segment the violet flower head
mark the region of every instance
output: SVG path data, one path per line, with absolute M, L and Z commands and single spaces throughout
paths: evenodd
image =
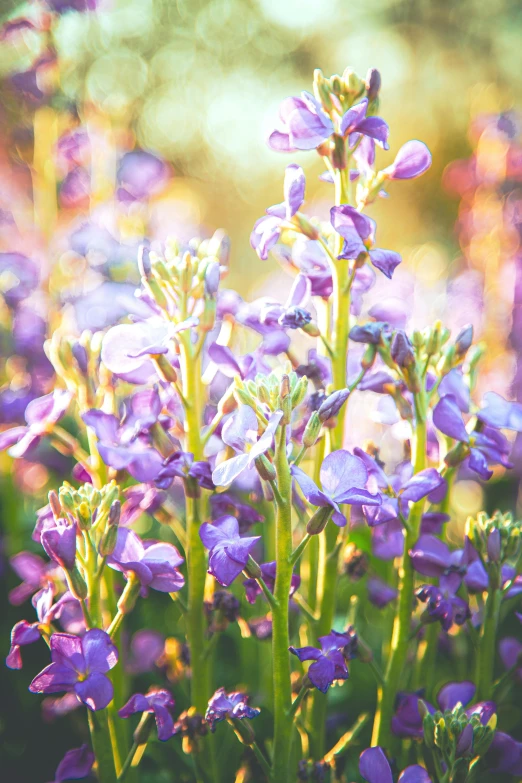
M 263 580 L 270 591 L 274 592 L 276 573 L 276 561 L 271 561 L 260 565 Z M 243 582 L 247 600 L 250 604 L 254 604 L 258 596 L 263 592 L 256 579 L 249 578 Z M 292 574 L 289 598 L 293 595 L 299 587 L 301 582 L 301 577 L 297 574 Z
M 337 450 L 328 455 L 322 463 L 320 474 L 322 489 L 318 488 L 311 478 L 298 467 L 292 466 L 291 471 L 294 478 L 309 502 L 318 507 L 325 507 L 329 506 L 333 509 L 332 518 L 333 522 L 340 527 L 345 527 L 346 519 L 339 507 L 344 504 L 373 506 L 382 504 L 380 495 L 370 493 L 365 487 L 368 480 L 368 472 L 362 460 L 345 450 Z
M 199 533 L 204 546 L 209 550 L 209 567 L 208 572 L 215 577 L 222 586 L 227 587 L 239 576 L 246 566 L 251 552 L 262 536 L 247 537 L 241 538 L 239 534 L 239 524 L 237 518 L 230 516 L 224 516 L 211 523 L 205 523 L 201 525 Z
M 260 709 L 248 706 L 248 696 L 241 692 L 236 692 L 226 693 L 224 688 L 219 688 L 209 700 L 205 718 L 209 724 L 211 732 L 214 732 L 217 723 L 226 719 L 253 719 L 260 713 Z
M 176 547 L 170 543 L 159 541 L 142 541 L 136 533 L 129 529 L 119 527 L 115 549 L 107 559 L 107 565 L 114 569 L 122 572 L 128 577 L 133 574 L 143 586 L 152 588 L 160 592 L 177 592 L 184 586 L 185 580 L 178 568 L 184 561 Z
M 20 605 L 38 590 L 48 583 L 51 575 L 49 565 L 42 558 L 37 555 L 27 551 L 23 551 L 10 558 L 10 564 L 17 576 L 23 581 L 9 592 L 9 602 L 16 606 Z
M 27 426 L 15 427 L 0 434 L 0 450 L 9 449 L 8 453 L 15 458 L 23 457 L 31 450 L 35 448 L 43 437 L 52 432 L 53 427 L 65 414 L 72 398 L 72 394 L 67 391 L 57 389 L 52 393 L 31 401 L 26 408 L 25 415 Z
M 72 525 L 68 524 L 64 519 L 55 520 L 55 525 L 45 527 L 41 533 L 41 543 L 48 556 L 64 569 L 70 571 L 74 568 L 76 557 L 76 547 L 77 527 L 76 523 Z
M 59 764 L 56 770 L 53 783 L 64 783 L 64 781 L 75 780 L 85 778 L 90 774 L 94 764 L 95 756 L 88 745 L 84 744 L 79 748 L 69 750 Z
M 307 151 L 317 148 L 335 132 L 350 137 L 350 143 L 354 143 L 361 134 L 373 138 L 387 150 L 388 126 L 380 117 L 366 117 L 368 102 L 367 98 L 348 109 L 340 119 L 336 127 L 314 96 L 307 92 L 302 92 L 300 97 L 289 97 L 282 102 L 279 111 L 279 121 L 277 127 L 269 136 L 268 144 L 274 151 L 281 152 Z
M 346 680 L 349 676 L 344 649 L 353 650 L 356 638 L 353 632 L 339 633 L 333 630 L 329 634 L 319 638 L 320 648 L 309 646 L 298 648 L 292 646 L 288 649 L 302 661 L 313 661 L 308 670 L 308 677 L 312 685 L 325 694 L 335 680 Z
M 370 262 L 387 277 L 391 279 L 394 271 L 401 261 L 400 255 L 396 252 L 373 247 L 375 239 L 375 225 L 374 221 L 358 212 L 355 208 L 348 205 L 340 205 L 332 208 L 330 213 L 332 226 L 344 238 L 344 244 L 339 259 L 352 259 L 369 258 Z
M 359 759 L 359 772 L 367 783 L 393 783 L 393 777 L 390 765 L 381 747 L 378 746 L 369 748 L 362 752 Z M 414 765 L 408 767 L 400 773 L 397 783 L 432 783 L 431 779 L 425 769 L 419 765 Z
M 304 307 L 307 303 L 310 297 L 311 289 L 311 284 L 307 277 L 303 275 L 298 275 L 293 284 L 288 297 L 284 305 L 274 304 L 269 303 L 263 309 L 260 314 L 260 321 L 268 326 L 276 324 L 284 328 L 296 329 L 304 327 L 311 322 L 312 318 L 311 314 Z
M 256 458 L 267 451 L 272 445 L 275 432 L 283 415 L 282 411 L 276 411 L 270 415 L 266 428 L 263 434 L 258 438 L 258 420 L 254 411 L 249 405 L 240 405 L 236 413 L 224 425 L 221 436 L 224 443 L 241 453 L 219 464 L 212 473 L 212 480 L 216 486 L 227 486 L 246 469 L 252 467 Z
M 522 683 L 522 642 L 513 637 L 505 637 L 499 642 L 498 649 L 501 660 L 506 670 L 513 670 L 513 676 L 518 683 Z
M 298 211 L 304 201 L 305 189 L 305 176 L 302 168 L 294 163 L 286 167 L 284 182 L 284 201 L 265 210 L 267 214 L 256 221 L 250 237 L 250 244 L 261 260 L 267 260 L 269 252 L 278 241 L 283 227 L 292 227 L 291 221 Z
M 454 591 L 450 588 L 442 589 L 434 585 L 424 585 L 416 591 L 416 595 L 419 600 L 426 604 L 426 622 L 439 621 L 444 631 L 449 631 L 453 624 L 461 626 L 465 624 L 467 620 L 471 618 L 471 611 L 468 603 L 463 599 L 455 595 Z
M 118 651 L 107 633 L 99 629 L 90 629 L 82 638 L 68 634 L 60 633 L 51 634 L 50 645 L 52 662 L 34 678 L 29 687 L 30 692 L 40 693 L 74 692 L 79 700 L 93 711 L 105 708 L 113 698 L 113 686 L 107 674 L 118 662 Z
M 153 389 L 134 394 L 130 399 L 128 412 L 121 421 L 115 416 L 93 408 L 82 415 L 83 420 L 96 434 L 100 455 L 106 464 L 118 470 L 126 469 L 132 477 L 141 482 L 151 481 L 158 476 L 163 464 L 163 459 L 159 452 L 150 445 L 149 429 L 157 422 L 162 406 L 157 390 Z
M 167 741 L 174 733 L 174 720 L 172 714 L 175 702 L 171 694 L 166 689 L 152 689 L 146 694 L 134 694 L 122 708 L 118 712 L 119 717 L 123 718 L 127 718 L 136 713 L 148 713 L 153 714 L 156 722 L 159 741 Z
M 209 463 L 205 461 L 194 461 L 193 453 L 178 451 L 169 456 L 165 461 L 163 466 L 155 479 L 155 485 L 161 489 L 166 489 L 170 487 L 175 477 L 180 478 L 184 480 L 188 478 L 194 479 L 198 485 L 205 489 L 210 490 L 216 489 L 212 480 L 212 473 Z
M 118 198 L 122 201 L 142 201 L 159 191 L 167 182 L 169 175 L 169 167 L 163 160 L 149 152 L 142 150 L 133 150 L 122 157 L 119 163 L 117 177 L 119 185 Z
M 410 140 L 403 145 L 399 150 L 393 163 L 389 166 L 381 171 L 381 175 L 391 180 L 412 179 L 420 176 L 430 168 L 432 161 L 430 151 L 424 143 L 417 140 Z

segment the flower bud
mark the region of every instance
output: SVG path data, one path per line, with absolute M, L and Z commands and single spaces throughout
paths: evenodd
M 310 417 L 305 428 L 302 439 L 303 446 L 308 448 L 314 445 L 318 439 L 321 428 L 321 421 L 319 418 L 317 411 L 314 411 Z
M 347 162 L 346 149 L 346 143 L 344 138 L 337 134 L 332 135 L 332 142 L 331 159 L 333 167 L 338 170 L 342 170 L 346 169 Z
M 403 330 L 397 330 L 393 336 L 390 349 L 392 359 L 399 367 L 404 368 L 412 366 L 415 361 L 415 356 L 412 344 L 406 334 Z
M 220 277 L 220 269 L 218 261 L 211 261 L 207 266 L 205 273 L 205 295 L 213 297 L 217 292 L 219 287 Z
M 209 256 L 212 256 L 216 258 L 221 266 L 227 266 L 229 261 L 230 251 L 230 238 L 223 229 L 217 229 L 209 240 L 207 249 Z
M 379 93 L 381 86 L 381 76 L 379 71 L 374 68 L 370 68 L 367 73 L 366 78 L 366 87 L 368 100 L 371 104 L 371 102 L 375 102 L 378 98 Z
M 116 498 L 111 505 L 109 512 L 108 519 L 107 523 L 109 527 L 118 526 L 120 520 L 121 510 L 121 502 Z
M 366 349 L 362 357 L 361 361 L 361 365 L 362 369 L 367 370 L 371 368 L 375 360 L 377 353 L 377 348 L 375 345 L 369 344 Z
M 168 310 L 168 302 L 166 296 L 159 283 L 155 278 L 151 277 L 142 279 L 142 285 L 150 296 L 162 310 Z
M 147 278 L 151 273 L 151 269 L 150 252 L 149 248 L 145 245 L 140 245 L 138 249 L 138 255 L 137 259 L 139 272 L 142 278 Z
M 283 416 L 281 420 L 281 424 L 285 425 L 289 425 L 291 421 L 292 407 L 292 399 L 290 394 L 282 399 L 282 403 L 281 408 L 283 412 Z
M 308 380 L 306 377 L 302 377 L 297 383 L 294 388 L 292 392 L 292 407 L 295 408 L 303 401 L 306 395 L 308 388 Z
M 177 380 L 177 375 L 176 371 L 164 354 L 158 354 L 153 357 L 153 362 L 160 377 L 165 383 L 175 383 Z
M 369 322 L 362 326 L 355 325 L 350 331 L 349 337 L 352 341 L 374 345 L 378 345 L 382 340 L 382 335 L 383 329 L 388 325 L 383 322 Z
M 501 537 L 499 529 L 495 529 L 490 532 L 487 541 L 487 550 L 488 558 L 490 562 L 499 563 L 501 559 Z
M 455 343 L 455 351 L 458 357 L 462 357 L 468 350 L 471 347 L 473 339 L 473 327 L 470 323 L 462 328 L 456 338 Z
M 86 584 L 77 567 L 75 565 L 74 568 L 66 571 L 66 576 L 69 588 L 72 594 L 79 600 L 84 600 L 88 594 L 88 589 Z
M 99 554 L 103 557 L 111 556 L 116 546 L 118 535 L 118 526 L 109 526 L 103 534 L 99 546 Z
M 59 501 L 62 507 L 66 510 L 70 512 L 74 511 L 76 506 L 75 504 L 73 492 L 70 487 L 62 486 L 59 491 Z
M 318 409 L 317 413 L 319 420 L 323 423 L 338 413 L 348 398 L 350 393 L 348 389 L 346 388 L 334 392 L 328 396 Z
M 63 516 L 63 510 L 60 501 L 59 497 L 55 490 L 51 490 L 48 495 L 49 504 L 52 512 L 55 518 L 59 518 Z
M 316 535 L 322 532 L 326 526 L 334 509 L 330 506 L 325 506 L 317 509 L 317 510 L 310 519 L 307 525 L 306 530 L 309 535 Z
M 88 505 L 84 500 L 78 505 L 77 511 L 78 527 L 82 530 L 86 531 L 90 529 L 92 519 L 90 510 Z
M 315 338 L 319 337 L 321 333 L 316 323 L 311 321 L 301 327 L 301 331 L 310 336 Z
M 271 481 L 275 480 L 276 476 L 276 471 L 274 466 L 268 459 L 265 454 L 261 454 L 255 459 L 254 463 L 257 471 L 261 479 L 267 481 Z

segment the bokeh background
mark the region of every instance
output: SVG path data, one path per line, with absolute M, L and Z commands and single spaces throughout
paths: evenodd
M 485 387 L 516 397 L 517 341 L 513 339 L 513 311 L 519 235 L 505 230 L 501 205 L 506 194 L 517 194 L 518 182 L 510 183 L 505 159 L 508 142 L 484 135 L 484 117 L 510 112 L 516 127 L 516 112 L 522 105 L 522 6 L 514 0 L 364 0 L 105 0 L 94 13 L 62 13 L 53 22 L 52 45 L 57 61 L 39 71 L 38 81 L 45 99 L 34 101 L 18 90 L 12 75 L 27 72 L 49 49 L 49 37 L 34 29 L 0 40 L 0 252 L 21 251 L 35 259 L 48 286 L 34 306 L 44 320 L 57 323 L 57 297 L 65 292 L 66 305 L 90 295 L 89 307 L 65 314 L 82 327 L 100 324 L 108 304 L 98 288 L 102 281 L 136 282 L 136 243 L 147 232 L 160 240 L 173 233 L 185 241 L 195 234 L 210 235 L 218 226 L 226 229 L 232 240 L 229 282 L 246 298 L 289 286 L 289 281 L 272 261 L 260 262 L 248 243 L 252 225 L 268 206 L 281 200 L 283 166 L 294 160 L 304 166 L 308 177 L 308 212 L 326 216 L 331 199 L 330 187 L 317 179 L 323 167 L 313 155 L 277 156 L 264 142 L 283 98 L 311 87 L 313 69 L 320 67 L 327 76 L 350 66 L 362 76 L 373 66 L 383 75 L 380 113 L 390 124 L 390 153 L 380 152 L 379 164 L 387 165 L 401 144 L 411 138 L 423 139 L 433 152 L 433 167 L 421 180 L 390 188 L 391 197 L 370 209 L 379 226 L 379 245 L 402 252 L 404 260 L 394 291 L 410 301 L 418 326 L 442 315 L 453 327 L 472 320 L 487 343 Z M 0 668 L 0 777 L 10 783 L 43 783 L 52 779 L 57 760 L 75 742 L 77 714 L 57 727 L 42 720 L 38 706 L 26 690 L 26 677 Z M 24 547 L 56 466 L 25 463 L 13 473 L 11 461 L 1 458 L 0 524 L 4 549 L 0 586 L 2 650 L 7 651 L 9 629 L 24 611 L 7 603 L 6 592 L 17 583 L 6 558 Z M 137 147 L 155 153 L 168 164 L 168 174 L 144 205 L 114 206 L 114 183 L 121 154 Z M 81 125 L 91 136 L 90 195 L 68 194 L 52 161 L 58 136 Z M 516 504 L 518 484 L 499 475 L 485 499 L 480 486 L 463 481 L 455 500 L 460 516 L 477 511 L 483 504 L 507 508 Z M 26 364 L 10 354 L 6 342 L 2 363 L 4 389 L 16 394 L 28 382 Z M 90 219 L 116 241 L 81 253 L 70 237 Z M 453 161 L 468 158 L 477 148 L 487 176 L 477 197 L 463 167 L 448 168 Z M 1 21 L 38 14 L 38 5 L 0 0 Z M 50 104 L 56 124 L 41 149 L 35 147 L 35 118 L 45 124 Z M 30 648 L 25 656 L 31 673 L 44 663 L 44 651 Z M 58 188 L 60 210 L 56 214 L 45 195 Z M 41 179 L 38 208 L 33 203 L 35 165 Z M 52 382 L 42 369 L 40 394 Z M 9 313 L 1 312 L 3 329 L 8 331 Z M 0 287 L 10 284 L 2 271 Z M 171 780 L 155 774 L 151 781 Z

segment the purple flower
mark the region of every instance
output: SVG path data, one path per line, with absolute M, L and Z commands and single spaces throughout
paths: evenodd
M 159 452 L 150 445 L 149 431 L 157 421 L 162 407 L 158 392 L 154 389 L 134 394 L 129 400 L 129 410 L 121 421 L 115 416 L 93 408 L 82 415 L 84 423 L 93 429 L 98 440 L 98 450 L 105 463 L 117 470 L 126 469 L 132 477 L 141 482 L 153 480 L 158 476 L 163 464 L 163 459 Z
M 273 561 L 261 564 L 262 577 L 269 590 L 274 592 L 276 573 L 276 562 Z M 262 590 L 256 579 L 249 578 L 243 582 L 247 600 L 251 605 L 256 602 L 257 596 L 262 594 Z M 289 598 L 293 595 L 299 587 L 301 582 L 301 577 L 297 574 L 292 574 Z
M 381 747 L 378 746 L 367 749 L 361 753 L 359 760 L 359 772 L 367 783 L 393 783 L 393 778 L 390 765 Z M 406 768 L 399 776 L 397 783 L 432 783 L 431 779 L 425 769 L 417 764 Z
M 161 689 L 150 689 L 146 695 L 138 694 L 134 694 L 124 706 L 118 711 L 118 715 L 122 718 L 127 718 L 138 712 L 154 714 L 157 727 L 158 739 L 162 741 L 168 740 L 174 733 L 174 721 L 171 713 L 175 705 L 173 697 L 167 690 Z
M 265 324 L 270 325 L 277 324 L 284 328 L 296 329 L 301 328 L 309 324 L 312 319 L 311 315 L 304 307 L 310 298 L 311 288 L 311 284 L 307 277 L 303 275 L 298 275 L 293 284 L 288 297 L 284 305 L 274 304 L 267 304 L 260 314 L 260 321 Z
M 311 504 L 320 507 L 330 506 L 333 510 L 332 519 L 335 524 L 341 527 L 346 526 L 346 519 L 339 507 L 344 504 L 357 505 L 381 505 L 381 499 L 379 495 L 372 494 L 365 489 L 368 478 L 368 472 L 362 460 L 345 450 L 337 450 L 327 456 L 321 466 L 320 475 L 322 490 L 317 487 L 311 478 L 298 467 L 292 466 L 292 474 L 306 498 Z
M 522 432 L 522 404 L 517 402 L 508 401 L 495 392 L 489 392 L 484 395 L 483 406 L 477 414 L 477 418 L 490 427 L 497 429 L 507 429 Z
M 378 608 L 381 609 L 385 607 L 392 601 L 396 599 L 398 595 L 398 591 L 394 588 L 390 586 L 385 582 L 377 577 L 369 577 L 367 581 L 367 587 L 368 597 L 371 603 Z
M 23 620 L 15 624 L 11 633 L 11 646 L 5 663 L 10 669 L 22 669 L 21 647 L 31 644 L 39 640 L 44 629 L 49 633 L 51 621 L 60 617 L 66 604 L 72 602 L 77 603 L 73 595 L 67 591 L 53 606 L 54 591 L 53 584 L 49 584 L 33 596 L 32 603 L 37 615 L 37 622 L 31 623 Z
M 468 603 L 463 599 L 455 595 L 451 588 L 442 589 L 433 585 L 424 585 L 416 591 L 416 595 L 419 600 L 427 605 L 426 609 L 427 621 L 439 621 L 444 631 L 449 631 L 453 624 L 461 626 L 471 617 L 471 613 Z
M 50 644 L 52 663 L 36 676 L 31 683 L 29 690 L 34 693 L 55 693 L 63 691 L 74 692 L 79 700 L 92 710 L 104 709 L 113 698 L 113 686 L 106 673 L 115 666 L 118 660 L 118 651 L 107 633 L 99 629 L 91 629 L 81 638 L 69 634 L 55 633 L 50 637 Z
M 10 591 L 9 596 L 9 602 L 16 606 L 21 604 L 38 590 L 46 585 L 49 581 L 51 576 L 50 571 L 55 565 L 47 563 L 39 556 L 30 552 L 23 551 L 10 558 L 10 565 L 22 582 Z
M 356 642 L 356 638 L 353 632 L 339 633 L 333 630 L 329 635 L 319 637 L 320 648 L 309 646 L 298 648 L 292 646 L 288 649 L 302 662 L 310 660 L 314 661 L 310 666 L 307 674 L 312 684 L 323 693 L 327 692 L 334 680 L 346 680 L 349 676 L 344 649 L 349 649 L 352 658 L 351 650 Z
M 415 693 L 400 693 L 397 698 L 396 710 L 392 720 L 392 730 L 398 737 L 422 737 L 423 733 L 422 720 L 419 710 L 419 701 L 422 697 L 422 691 Z M 473 698 L 476 690 L 475 683 L 468 681 L 450 682 L 441 688 L 437 696 L 438 707 L 442 712 L 451 711 L 459 704 L 465 708 Z M 492 702 L 480 702 L 469 707 L 465 711 L 469 718 L 473 713 L 478 715 L 482 725 L 486 725 L 491 717 L 496 711 L 496 705 Z M 434 714 L 436 709 L 422 698 L 429 713 Z
M 204 489 L 211 490 L 215 488 L 209 463 L 205 461 L 194 461 L 193 454 L 187 452 L 179 451 L 171 455 L 165 460 L 164 465 L 155 479 L 156 486 L 162 489 L 166 489 L 171 486 L 173 479 L 176 477 L 183 479 L 192 478 Z
M 344 239 L 343 249 L 339 259 L 350 259 L 369 258 L 374 267 L 382 271 L 385 276 L 391 279 L 394 271 L 401 261 L 400 255 L 395 252 L 376 248 L 372 249 L 375 239 L 375 222 L 360 213 L 354 208 L 348 205 L 332 207 L 330 214 L 333 227 Z
M 143 586 L 151 588 L 161 592 L 177 592 L 183 587 L 185 580 L 178 568 L 184 561 L 175 546 L 166 542 L 156 541 L 142 541 L 136 533 L 126 528 L 119 528 L 117 538 L 116 546 L 113 552 L 107 559 L 107 564 L 114 569 L 122 572 L 127 576 L 133 573 Z
M 153 514 L 161 506 L 164 501 L 165 497 L 164 493 L 151 484 L 138 484 L 127 488 L 123 492 L 125 500 L 122 506 L 120 520 L 120 525 L 125 526 L 130 526 L 145 513 Z
M 237 497 L 228 492 L 223 493 L 215 494 L 210 497 L 210 501 L 212 512 L 212 518 L 215 519 L 225 515 L 231 515 L 237 517 L 239 524 L 239 533 L 245 533 L 253 524 L 264 521 L 264 517 L 251 505 L 242 501 Z
M 9 449 L 9 454 L 15 458 L 23 457 L 37 446 L 43 436 L 52 432 L 53 427 L 65 414 L 72 398 L 72 393 L 62 390 L 55 390 L 54 392 L 31 401 L 26 408 L 25 415 L 27 426 L 15 427 L 0 434 L 0 450 Z
M 249 405 L 240 405 L 236 413 L 224 425 L 221 436 L 224 443 L 241 453 L 219 464 L 212 473 L 212 480 L 216 486 L 227 486 L 246 469 L 251 468 L 256 458 L 267 451 L 272 445 L 275 432 L 283 415 L 282 411 L 276 411 L 270 415 L 266 429 L 258 439 L 258 420 L 254 411 Z
M 215 732 L 215 724 L 226 719 L 253 719 L 260 713 L 260 709 L 248 706 L 248 696 L 241 692 L 236 692 L 226 693 L 224 688 L 219 688 L 209 700 L 205 718 L 209 724 L 211 732 Z
M 239 534 L 239 525 L 236 517 L 224 516 L 211 523 L 205 523 L 201 525 L 199 533 L 204 546 L 209 550 L 209 567 L 208 572 L 213 575 L 222 586 L 228 587 L 243 570 L 247 564 L 251 551 L 262 536 L 240 538 Z
M 410 140 L 403 145 L 399 150 L 393 163 L 389 166 L 381 171 L 382 175 L 391 180 L 404 179 L 411 179 L 420 176 L 430 168 L 432 160 L 430 152 L 424 143 L 417 140 Z
M 53 783 L 62 783 L 65 781 L 81 779 L 87 777 L 91 771 L 95 760 L 95 755 L 85 743 L 79 748 L 69 750 L 57 767 Z
M 133 674 L 139 674 L 152 671 L 164 653 L 165 645 L 165 639 L 163 635 L 156 631 L 143 629 L 138 631 L 133 635 L 130 643 L 129 658 L 127 665 L 127 670 Z
M 269 252 L 278 241 L 283 227 L 297 228 L 291 222 L 304 201 L 305 187 L 305 177 L 302 168 L 294 163 L 286 167 L 284 183 L 284 202 L 270 207 L 266 210 L 267 214 L 256 221 L 250 239 L 250 244 L 261 260 L 267 260 Z
M 32 292 L 37 288 L 39 280 L 39 275 L 38 266 L 29 258 L 21 253 L 13 252 L 2 252 L 0 255 L 0 274 L 4 275 L 6 279 L 5 286 L 2 286 L 2 295 L 9 307 L 15 308 L 22 300 L 27 299 Z
M 54 525 L 45 527 L 41 533 L 41 544 L 50 558 L 67 571 L 71 571 L 74 567 L 76 558 L 76 547 L 77 527 L 76 523 L 72 525 L 62 519 L 54 521 Z
M 169 177 L 169 167 L 163 160 L 149 152 L 142 150 L 134 150 L 122 156 L 118 168 L 117 177 L 119 185 L 118 198 L 122 201 L 143 201 L 163 188 Z
M 279 122 L 277 128 L 269 135 L 268 144 L 274 150 L 280 152 L 293 152 L 297 150 L 313 150 L 325 142 L 336 131 L 343 136 L 350 136 L 350 143 L 354 142 L 357 137 L 351 134 L 362 134 L 375 139 L 387 150 L 388 125 L 379 117 L 366 117 L 368 102 L 367 98 L 353 106 L 341 117 L 336 129 L 332 121 L 324 112 L 315 97 L 307 92 L 302 92 L 300 97 L 289 97 L 282 102 L 279 111 Z
M 522 776 L 522 743 L 515 740 L 510 736 L 502 732 L 497 731 L 489 748 L 484 758 L 488 769 L 490 773 L 505 774 L 514 775 L 518 777 Z

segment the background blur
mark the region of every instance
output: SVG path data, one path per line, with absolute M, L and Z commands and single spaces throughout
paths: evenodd
M 414 137 L 425 141 L 433 154 L 433 167 L 421 180 L 390 188 L 391 199 L 374 204 L 370 214 L 378 221 L 379 245 L 401 252 L 404 260 L 395 285 L 413 307 L 415 327 L 445 315 L 451 327 L 473 320 L 488 342 L 485 386 L 511 396 L 517 356 L 506 348 L 512 324 L 516 239 L 511 238 L 505 260 L 494 219 L 496 194 L 485 192 L 474 228 L 487 227 L 481 253 L 462 237 L 462 181 L 446 169 L 453 160 L 469 157 L 479 141 L 483 116 L 522 107 L 522 6 L 513 0 L 402 0 L 367 0 L 357 3 L 334 0 L 107 0 L 92 14 L 64 13 L 56 20 L 53 36 L 60 71 L 46 76 L 60 82 L 65 131 L 79 122 L 99 141 L 93 165 L 100 176 L 96 198 L 63 200 L 60 213 L 33 224 L 30 175 L 35 107 L 13 89 L 12 73 L 24 72 L 43 53 L 42 34 L 31 30 L 0 46 L 0 253 L 12 250 L 11 214 L 16 225 L 16 249 L 37 259 L 45 277 L 56 267 L 54 286 L 85 286 L 83 293 L 93 290 L 91 268 L 70 255 L 67 236 L 95 210 L 108 225 L 103 205 L 118 158 L 114 150 L 138 147 L 155 152 L 171 165 L 171 177 L 159 193 L 151 195 L 146 221 L 140 209 L 117 214 L 118 239 L 125 243 L 113 280 L 136 279 L 134 238 L 143 235 L 143 220 L 159 240 L 172 233 L 185 240 L 223 226 L 232 239 L 230 287 L 236 287 L 245 298 L 258 295 L 290 283 L 272 261 L 260 262 L 248 243 L 253 224 L 269 205 L 281 201 L 283 167 L 294 160 L 305 167 L 308 177 L 308 212 L 326 216 L 331 200 L 330 186 L 317 180 L 323 168 L 313 154 L 276 155 L 264 143 L 282 98 L 311 88 L 313 70 L 319 66 L 327 76 L 350 66 L 363 77 L 370 66 L 378 68 L 382 76 L 380 115 L 390 124 L 390 153 L 379 152 L 381 165 L 388 165 L 401 144 Z M 38 705 L 26 691 L 26 676 L 0 668 L 2 712 L 0 727 L 1 778 L 9 783 L 42 783 L 51 779 L 58 759 L 75 741 L 76 712 L 59 729 L 41 721 Z M 7 461 L 2 462 L 0 524 L 4 529 L 7 556 L 27 545 L 35 510 L 42 503 L 49 476 L 26 463 L 13 478 Z M 5 590 L 18 582 L 5 562 L 2 571 L 2 650 L 6 651 L 9 628 L 25 614 L 7 604 Z M 488 506 L 513 506 L 518 488 L 500 482 L 491 486 Z M 481 488 L 461 487 L 461 514 L 477 511 L 483 501 Z M 36 5 L 0 0 L 1 22 L 35 11 Z M 44 663 L 45 651 L 29 648 L 24 657 L 31 673 Z M 487 147 L 482 155 L 494 170 L 504 152 Z M 458 314 L 453 306 L 462 293 L 463 298 Z

